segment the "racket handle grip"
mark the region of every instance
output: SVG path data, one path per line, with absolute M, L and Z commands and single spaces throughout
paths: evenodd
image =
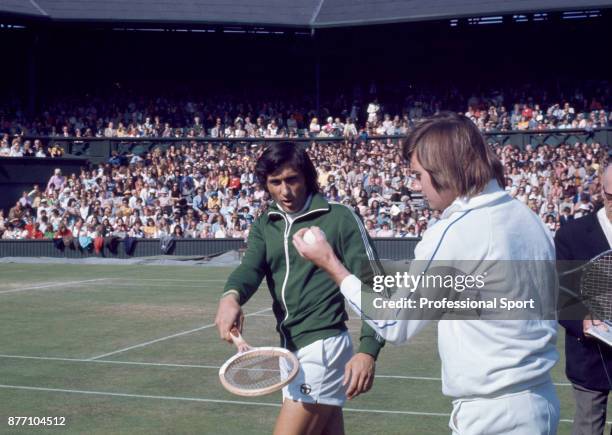
M 233 328 L 230 332 L 230 336 L 234 344 L 237 348 L 239 352 L 244 352 L 250 349 L 250 347 L 247 343 L 243 338 L 237 328 Z

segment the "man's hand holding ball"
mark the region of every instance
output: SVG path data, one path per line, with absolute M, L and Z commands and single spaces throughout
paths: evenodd
M 293 245 L 302 257 L 313 262 L 316 266 L 320 267 L 331 259 L 329 257 L 336 257 L 331 247 L 327 241 L 324 233 L 320 228 L 313 226 L 313 227 L 301 229 L 294 234 L 293 239 Z
M 337 257 L 331 246 L 328 242 L 324 233 L 320 228 L 314 226 L 309 228 L 304 228 L 296 232 L 293 237 L 293 244 L 300 256 L 310 261 L 318 267 L 327 272 L 334 281 L 339 284 L 349 273 Z
M 327 240 L 326 239 L 324 232 L 317 227 L 311 227 L 315 229 L 315 231 L 308 229 L 304 232 L 302 239 L 303 238 L 304 242 L 309 245 L 313 245 L 318 242 L 317 241 L 317 237 L 315 233 L 316 230 L 317 231 L 319 235 L 320 234 L 323 240 Z

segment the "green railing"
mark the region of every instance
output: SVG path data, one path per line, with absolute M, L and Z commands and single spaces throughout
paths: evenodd
M 88 258 L 92 257 L 105 258 L 116 258 L 121 259 L 139 257 L 150 257 L 163 255 L 160 239 L 138 239 L 134 244 L 131 255 L 126 254 L 124 242 L 119 241 L 114 252 L 106 246 L 99 255 L 93 250 L 85 250 L 77 248 L 66 248 L 60 249 L 55 246 L 52 240 L 0 240 L 0 257 L 43 257 L 66 258 Z M 243 239 L 177 239 L 174 248 L 170 253 L 171 256 L 213 257 L 229 251 L 242 251 L 247 247 Z M 397 260 L 412 259 L 414 255 L 414 248 L 420 239 L 398 238 L 382 238 L 374 240 L 374 245 L 381 259 L 390 260 Z
M 343 137 L 289 138 L 223 138 L 201 137 L 186 138 L 182 137 L 154 138 L 146 137 L 130 138 L 126 137 L 116 138 L 89 138 L 38 136 L 25 136 L 28 140 L 41 139 L 47 146 L 55 143 L 60 144 L 68 155 L 82 157 L 89 159 L 95 163 L 108 160 L 112 152 L 140 154 L 152 150 L 157 147 L 164 149 L 173 144 L 178 146 L 193 142 L 223 144 L 232 146 L 238 144 L 264 144 L 289 140 L 306 144 L 314 142 L 330 143 L 347 141 Z M 590 143 L 597 142 L 608 146 L 612 141 L 612 128 L 601 128 L 592 130 L 578 129 L 509 131 L 489 132 L 483 133 L 488 143 L 503 145 L 510 144 L 524 149 L 528 145 L 535 146 L 546 144 L 555 147 L 561 144 Z M 366 140 L 390 141 L 397 144 L 404 136 L 369 136 Z M 348 140 L 352 142 L 361 140 L 360 136 Z

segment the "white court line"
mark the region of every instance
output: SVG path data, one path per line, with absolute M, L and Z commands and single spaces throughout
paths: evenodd
M 177 288 L 191 288 L 195 289 L 200 288 L 209 288 L 213 286 L 208 286 L 204 283 L 196 284 L 173 284 L 175 283 L 158 284 L 131 282 L 126 282 L 113 280 L 109 284 L 115 287 L 130 287 L 153 288 L 166 288 L 170 289 Z
M 23 291 L 40 289 L 56 287 L 63 286 L 68 286 L 99 281 L 104 281 L 109 279 L 107 278 L 99 278 L 97 279 L 93 279 L 87 280 L 66 282 L 54 283 L 28 287 L 24 287 L 16 289 L 0 291 L 0 294 L 5 294 L 19 292 Z
M 228 281 L 224 280 L 207 279 L 197 280 L 166 279 L 144 279 L 115 277 L 113 278 L 106 278 L 112 281 L 115 285 L 124 286 L 142 286 L 142 281 L 160 283 L 158 284 L 147 284 L 148 286 L 163 287 L 198 287 L 197 284 L 202 285 L 208 283 L 224 283 Z M 173 282 L 186 283 L 193 283 L 193 286 L 178 286 L 166 283 L 175 283 Z M 267 289 L 267 285 L 263 285 L 259 288 Z
M 441 378 L 435 377 L 428 377 L 414 376 L 392 375 L 375 375 L 376 378 L 400 379 L 416 380 L 433 381 L 437 381 L 441 382 Z
M 17 359 L 50 360 L 72 362 L 87 362 L 113 364 L 124 365 L 132 365 L 158 367 L 175 367 L 192 368 L 215 369 L 219 370 L 220 366 L 214 365 L 187 364 L 169 363 L 142 362 L 134 361 L 107 360 L 97 359 L 96 360 L 88 359 L 53 357 L 25 356 L 0 354 L 0 358 Z M 376 374 L 374 378 L 389 379 L 418 380 L 419 381 L 436 381 L 441 382 L 441 378 L 435 377 L 408 376 L 396 375 L 380 375 Z M 554 383 L 555 386 L 571 386 L 571 383 Z
M 183 401 L 228 404 L 254 406 L 281 407 L 280 403 L 259 402 L 228 400 L 199 398 L 195 397 L 166 396 L 160 395 L 149 395 L 107 392 L 52 388 L 11 385 L 0 384 L 0 388 L 36 391 L 41 391 L 65 393 L 93 395 L 151 399 Z M 373 413 L 396 414 L 427 416 L 440 416 L 447 417 L 451 414 L 445 413 L 434 413 L 424 412 L 385 410 L 363 409 L 343 408 L 344 411 L 352 412 Z
M 230 400 L 212 399 L 186 397 L 174 396 L 168 396 L 148 395 L 121 393 L 81 390 L 67 389 L 36 387 L 0 384 L 0 388 L 9 389 L 16 389 L 23 390 L 68 393 L 93 395 L 138 398 L 144 398 L 170 400 L 187 401 L 230 404 L 268 406 L 273 407 L 280 407 L 280 404 L 273 403 L 259 402 L 235 401 Z
M 88 360 L 95 360 L 131 350 L 170 339 L 200 331 L 206 329 L 216 326 L 214 322 L 200 327 L 166 336 L 153 340 L 131 346 L 124 348 L 111 352 L 89 358 Z M 271 308 L 267 308 L 262 310 L 252 313 L 245 315 L 245 317 L 249 317 L 253 315 L 262 313 L 271 310 Z
M 163 278 L 130 278 L 114 277 L 116 278 L 109 278 L 113 280 L 126 281 L 156 281 L 163 282 L 161 281 L 184 282 L 196 282 L 200 283 L 205 282 L 222 282 L 224 283 L 228 281 L 225 279 L 185 279 Z
M 25 356 L 17 355 L 8 355 L 0 354 L 0 358 L 15 359 L 49 360 L 52 361 L 77 362 L 97 363 L 106 364 L 129 365 L 160 367 L 196 368 L 211 369 L 219 370 L 220 366 L 214 365 L 186 364 L 168 363 L 139 362 L 137 361 L 129 361 L 109 360 L 95 359 L 97 360 L 72 358 L 54 357 Z
M 66 389 L 38 387 L 0 384 L 0 388 L 34 391 L 57 392 L 62 393 L 92 395 L 151 399 L 210 403 L 229 404 L 247 406 L 256 406 L 281 407 L 280 403 L 258 402 L 229 400 L 174 396 L 133 394 L 84 390 Z M 415 411 L 389 410 L 370 409 L 364 408 L 343 408 L 343 411 L 348 412 L 391 414 L 421 416 L 450 417 L 450 413 L 421 412 Z M 561 419 L 560 422 L 567 423 L 573 423 L 572 419 Z M 612 421 L 606 421 L 606 424 L 612 424 Z

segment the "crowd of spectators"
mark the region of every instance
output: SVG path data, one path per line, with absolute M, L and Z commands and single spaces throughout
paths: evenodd
M 134 155 L 123 161 L 115 159 L 75 174 L 62 174 L 58 168 L 45 185 L 25 191 L 6 215 L 0 210 L 0 234 L 3 239 L 72 239 L 89 248 L 96 239 L 111 238 L 246 238 L 252 222 L 267 209 L 268 196 L 254 177 L 254 164 L 262 150 L 263 144 L 217 144 L 192 141 L 182 145 L 157 148 L 142 155 Z M 430 210 L 413 187 L 414 179 L 409 167 L 400 157 L 399 142 L 371 139 L 310 144 L 309 153 L 318 171 L 318 182 L 326 198 L 351 206 L 362 218 L 371 237 L 418 237 L 438 220 L 439 214 Z M 598 169 L 608 157 L 608 148 L 598 143 L 586 144 L 579 143 L 572 145 L 527 147 L 523 150 L 512 146 L 497 146 L 496 151 L 505 166 L 507 191 L 518 200 L 527 204 L 546 224 L 552 233 L 568 221 L 593 212 L 600 201 Z
M 27 117 L 22 110 L 9 110 L 0 105 L 0 157 L 61 157 L 65 150 L 53 140 L 47 148 L 40 139 L 29 141 L 22 136 L 85 137 L 185 137 L 185 142 L 161 146 L 139 155 L 113 155 L 107 162 L 75 174 L 64 175 L 57 169 L 46 186 L 35 186 L 24 194 L 6 214 L 0 209 L 0 235 L 3 239 L 48 238 L 65 240 L 70 237 L 89 247 L 92 241 L 107 238 L 247 238 L 251 222 L 267 209 L 267 195 L 254 177 L 254 164 L 263 147 L 262 143 L 218 143 L 188 140 L 197 137 L 233 138 L 254 137 L 339 137 L 334 143 L 312 143 L 308 150 L 319 172 L 319 184 L 328 199 L 350 205 L 360 214 L 371 237 L 418 237 L 439 218 L 438 212 L 431 212 L 412 188 L 413 178 L 409 168 L 400 158 L 399 140 L 376 137 L 402 135 L 423 118 L 440 110 L 458 108 L 484 131 L 537 130 L 574 128 L 586 130 L 609 126 L 612 120 L 610 87 L 603 83 L 591 93 L 575 91 L 552 96 L 533 89 L 493 90 L 467 97 L 453 89 L 444 94 L 411 88 L 400 101 L 378 101 L 375 88 L 367 95 L 351 99 L 340 96 L 313 111 L 311 102 L 289 100 L 238 102 L 229 95 L 198 102 L 178 97 L 136 98 L 127 93 L 102 97 L 63 98 L 47 106 L 39 116 Z M 607 156 L 607 144 L 589 144 L 529 147 L 497 146 L 496 151 L 505 165 L 508 193 L 526 203 L 553 232 L 568 221 L 593 211 L 599 201 L 597 171 Z
M 471 118 L 482 131 L 573 129 L 590 130 L 609 126 L 612 122 L 612 96 L 607 82 L 600 82 L 597 86 L 585 87 L 588 91 L 572 89 L 548 94 L 532 86 L 488 90 L 476 93 L 468 93 L 453 89 L 446 90 L 419 88 L 402 89 L 399 85 L 394 92 L 385 91 L 378 99 L 376 85 L 370 89 L 370 93 L 354 90 L 351 98 L 341 95 L 323 100 L 318 108 L 309 98 L 266 99 L 245 97 L 242 101 L 230 95 L 201 98 L 178 95 L 147 97 L 125 90 L 119 92 L 52 99 L 35 114 L 28 115 L 18 102 L 0 103 L 0 131 L 7 134 L 0 145 L 0 156 L 18 155 L 18 150 L 12 148 L 13 142 L 21 142 L 20 135 L 75 138 L 100 137 L 178 137 L 185 138 L 206 136 L 217 138 L 322 136 L 349 137 L 403 134 L 418 121 L 441 110 L 461 111 Z M 38 151 L 36 144 L 28 144 L 28 149 L 36 155 Z

